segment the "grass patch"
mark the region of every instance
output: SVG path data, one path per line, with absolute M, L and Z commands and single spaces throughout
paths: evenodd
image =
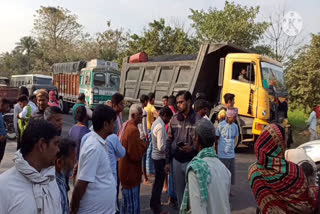
M 294 144 L 293 142 L 292 148 L 295 148 L 300 145 L 309 141 L 309 135 L 306 135 L 303 131 L 307 129 L 307 125 L 306 121 L 308 120 L 309 115 L 305 113 L 303 109 L 298 109 L 294 110 L 289 110 L 288 113 L 288 119 L 289 123 L 292 127 L 293 134 L 293 138 Z
M 298 109 L 291 111 L 291 109 L 288 113 L 288 116 L 289 124 L 296 128 L 305 129 L 307 124 L 306 121 L 307 121 L 309 116 L 308 115 L 304 113 L 304 111 L 300 109 Z

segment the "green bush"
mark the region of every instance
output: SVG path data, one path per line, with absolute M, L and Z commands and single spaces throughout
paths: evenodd
M 298 128 L 306 128 L 306 122 L 308 119 L 308 115 L 304 113 L 305 112 L 301 109 L 296 109 L 292 111 L 290 110 L 288 113 L 288 119 L 291 126 Z

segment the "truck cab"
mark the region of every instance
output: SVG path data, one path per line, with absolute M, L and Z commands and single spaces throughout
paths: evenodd
M 113 94 L 119 91 L 120 83 L 120 74 L 117 63 L 100 60 L 95 60 L 87 63 L 87 67 L 82 69 L 80 75 L 80 82 L 79 89 L 80 93 L 84 93 L 86 96 L 86 100 L 90 107 L 94 107 L 98 104 L 104 104 L 107 100 L 111 100 Z
M 279 105 L 279 97 L 287 95 L 284 80 L 284 75 L 282 65 L 278 62 L 266 57 L 252 53 L 230 53 L 223 59 L 225 63 L 219 63 L 224 67 L 220 67 L 220 72 L 223 72 L 223 79 L 221 98 L 227 93 L 231 93 L 235 95 L 235 105 L 239 110 L 239 116 L 238 123 L 240 123 L 240 131 L 244 135 L 249 135 L 253 136 L 260 135 L 264 127 L 271 122 L 282 122 L 279 117 L 274 115 L 278 115 L 278 106 L 274 107 L 274 105 Z M 255 140 L 252 137 L 247 139 L 242 139 L 243 143 Z M 221 99 L 221 103 L 223 104 L 225 100 Z
M 6 77 L 0 77 L 0 87 L 5 87 L 9 86 L 10 82 L 8 78 Z
M 70 108 L 75 104 L 80 93 L 84 93 L 86 97 L 86 103 L 90 108 L 94 108 L 98 104 L 103 103 L 108 100 L 111 100 L 111 96 L 115 93 L 119 91 L 120 79 L 120 74 L 117 63 L 96 59 L 89 61 L 81 61 L 73 62 L 57 63 L 53 65 L 53 79 L 54 85 L 58 88 L 60 104 L 61 104 L 63 108 L 63 112 L 67 114 Z

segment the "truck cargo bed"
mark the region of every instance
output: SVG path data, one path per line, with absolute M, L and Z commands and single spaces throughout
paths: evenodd
M 219 68 L 220 58 L 224 58 L 228 53 L 238 53 L 251 52 L 247 50 L 230 44 L 223 43 L 221 44 L 206 44 L 202 45 L 197 55 L 158 56 L 151 58 L 148 62 L 140 63 L 128 63 L 128 58 L 124 59 L 121 74 L 120 92 L 123 94 L 128 102 L 137 103 L 139 102 L 139 97 L 143 94 L 148 94 L 150 91 L 155 93 L 155 106 L 161 106 L 161 97 L 167 95 L 174 95 L 181 90 L 189 90 L 195 98 L 196 93 L 204 93 L 208 96 L 208 100 L 212 103 L 218 103 L 220 91 L 218 84 Z

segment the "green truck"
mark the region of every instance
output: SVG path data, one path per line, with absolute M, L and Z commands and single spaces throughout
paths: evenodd
M 57 63 L 53 65 L 53 83 L 58 89 L 59 96 L 59 100 L 63 108 L 64 113 L 68 113 L 70 109 L 77 100 L 79 93 L 84 93 L 86 96 L 86 100 L 87 104 L 90 108 L 94 108 L 97 104 L 101 104 L 106 102 L 107 100 L 111 100 L 111 96 L 115 93 L 119 91 L 120 81 L 120 74 L 117 63 L 101 60 L 95 59 L 87 62 L 85 61 L 70 62 L 64 63 Z

